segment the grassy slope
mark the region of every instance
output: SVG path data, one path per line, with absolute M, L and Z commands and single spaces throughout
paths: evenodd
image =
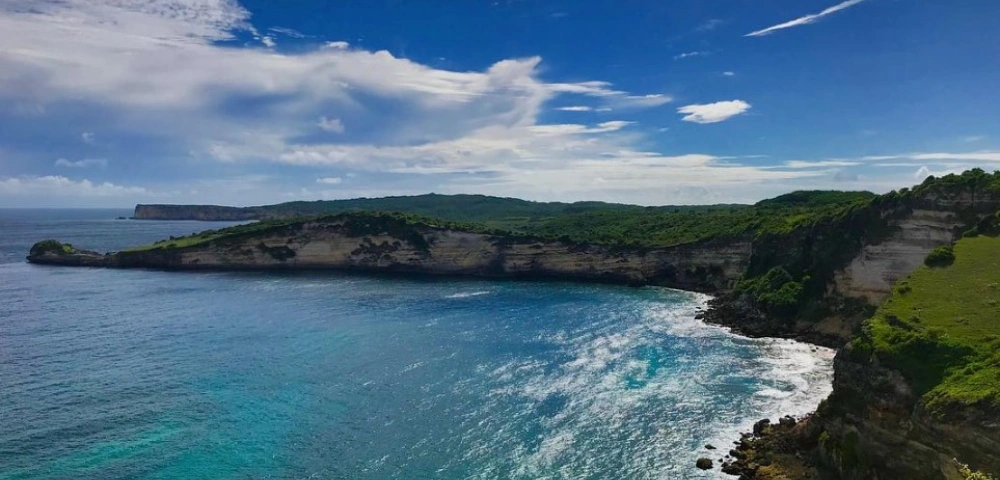
M 907 377 L 932 411 L 944 412 L 951 407 L 978 404 L 1000 410 L 1000 238 L 981 236 L 963 239 L 955 245 L 955 264 L 939 268 L 921 267 L 907 279 L 899 282 L 893 295 L 866 324 L 863 336 L 854 342 L 855 351 L 875 354 L 881 361 L 898 369 Z

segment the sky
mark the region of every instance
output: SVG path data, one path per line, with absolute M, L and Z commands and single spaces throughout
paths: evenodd
M 654 205 L 753 202 L 797 189 L 890 190 L 918 183 L 926 177 L 980 167 L 992 172 L 1000 163 L 1000 1 L 984 0 L 953 2 L 914 0 L 511 0 L 0 0 L 0 207 L 129 207 L 137 203 L 202 203 L 250 206 L 288 201 L 437 193 L 476 193 L 548 201 L 597 200 Z

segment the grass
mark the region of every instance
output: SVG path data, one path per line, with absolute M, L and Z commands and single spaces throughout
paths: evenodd
M 857 352 L 873 354 L 881 361 L 901 371 L 911 383 L 931 411 L 944 412 L 953 407 L 980 405 L 1000 411 L 1000 238 L 984 236 L 962 238 L 954 247 L 954 263 L 941 267 L 923 266 L 896 285 L 894 293 L 865 325 L 863 335 L 852 344 Z
M 139 252 L 164 249 L 184 248 L 209 243 L 216 240 L 249 234 L 255 234 L 278 228 L 284 227 L 304 221 L 304 219 L 285 219 L 281 220 L 255 222 L 216 230 L 208 230 L 183 237 L 174 237 L 158 241 L 152 244 L 139 246 L 125 250 L 125 252 Z

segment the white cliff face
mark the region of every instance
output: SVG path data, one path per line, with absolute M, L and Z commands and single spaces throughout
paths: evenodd
M 922 264 L 927 255 L 936 247 L 951 243 L 954 239 L 954 228 L 960 223 L 953 213 L 947 211 L 918 209 L 905 218 L 889 222 L 896 231 L 886 240 L 876 245 L 865 245 L 857 257 L 845 268 L 835 273 L 835 287 L 838 292 L 848 297 L 863 299 L 874 305 L 881 303 L 891 292 L 892 287 L 896 281 L 910 273 Z
M 416 245 L 386 233 L 360 236 L 348 235 L 337 223 L 316 222 L 306 224 L 295 234 L 258 236 L 239 242 L 224 242 L 179 250 L 179 266 L 218 268 L 332 268 L 366 270 L 409 271 L 436 274 L 570 278 L 661 285 L 705 291 L 727 288 L 741 276 L 750 255 L 750 243 L 745 240 L 720 241 L 656 249 L 618 249 L 600 246 L 581 246 L 549 241 L 512 240 L 490 235 L 424 227 L 420 232 L 427 244 Z

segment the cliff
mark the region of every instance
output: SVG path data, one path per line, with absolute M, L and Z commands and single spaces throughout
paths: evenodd
M 388 214 L 354 213 L 308 219 L 261 222 L 162 242 L 146 247 L 104 255 L 51 241 L 36 244 L 28 258 L 35 263 L 123 268 L 216 269 L 275 269 L 308 268 L 516 278 L 543 278 L 658 285 L 718 294 L 703 318 L 749 335 L 790 337 L 842 349 L 836 358 L 834 392 L 814 416 L 804 421 L 761 425 L 733 451 L 725 469 L 748 479 L 819 478 L 819 467 L 838 478 L 945 480 L 965 478 L 959 462 L 993 474 L 1000 472 L 1000 305 L 996 284 L 1000 284 L 1000 218 L 1000 174 L 977 170 L 927 181 L 917 187 L 876 197 L 788 207 L 818 197 L 808 192 L 777 199 L 753 209 L 664 214 L 642 211 L 603 211 L 598 215 L 562 217 L 552 225 L 573 229 L 574 235 L 534 236 Z M 955 267 L 933 268 L 923 266 L 931 252 L 958 241 Z
M 271 225 L 249 225 L 160 243 L 150 247 L 102 255 L 58 250 L 38 251 L 28 257 L 29 262 L 44 264 L 100 266 L 120 268 L 216 269 L 332 269 L 377 272 L 405 272 L 440 275 L 567 279 L 631 284 L 650 284 L 706 292 L 728 289 L 743 272 L 750 254 L 750 240 L 743 238 L 710 241 L 656 249 L 601 246 L 492 233 L 462 230 L 412 221 L 390 214 L 344 214 Z
M 951 244 L 968 231 L 994 228 L 1000 203 L 1000 191 L 988 187 L 999 177 L 975 171 L 964 175 L 930 180 L 913 189 L 883 195 L 866 204 L 854 206 L 785 232 L 758 236 L 754 239 L 747 273 L 734 290 L 723 293 L 713 300 L 704 320 L 728 326 L 750 336 L 789 337 L 833 347 L 841 347 L 858 333 L 861 325 L 890 294 L 895 283 L 921 266 L 929 253 L 937 247 Z

